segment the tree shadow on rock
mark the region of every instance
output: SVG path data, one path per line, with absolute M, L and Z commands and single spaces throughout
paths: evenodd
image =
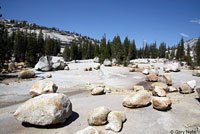
M 24 122 L 22 122 L 22 125 L 25 127 L 33 127 L 43 129 L 52 129 L 61 128 L 69 125 L 73 122 L 79 118 L 79 114 L 78 113 L 73 111 L 71 116 L 67 119 L 66 120 L 64 123 L 61 123 L 49 125 L 44 126 L 36 125 Z

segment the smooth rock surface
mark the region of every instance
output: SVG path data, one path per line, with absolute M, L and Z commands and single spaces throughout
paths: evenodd
M 158 110 L 162 110 L 163 111 L 171 109 L 172 102 L 171 101 L 168 97 L 153 97 L 152 101 L 153 105 L 153 109 L 154 108 Z
M 107 130 L 112 130 L 118 132 L 122 129 L 123 122 L 126 120 L 126 117 L 124 113 L 119 111 L 113 111 L 109 113 L 107 118 L 108 122 L 108 123 L 105 128 Z
M 196 89 L 197 93 L 200 99 L 200 86 L 197 86 Z
M 129 96 L 125 98 L 124 98 L 123 102 L 123 106 L 130 108 L 137 108 L 146 106 L 150 103 L 151 99 L 151 95 L 148 91 L 144 90 L 141 90 L 137 92 L 132 94 Z
M 20 72 L 18 76 L 18 78 L 24 79 L 33 78 L 34 78 L 35 74 L 35 72 L 33 71 L 28 70 L 24 70 Z
M 178 92 L 179 91 L 178 88 L 177 88 L 173 86 L 169 86 L 168 88 L 169 92 Z
M 142 72 L 143 74 L 148 75 L 149 74 L 149 70 L 148 69 L 144 69 Z
M 104 66 L 112 66 L 112 62 L 108 59 L 105 59 L 103 63 Z
M 135 89 L 133 90 L 137 92 L 141 90 L 144 90 L 144 86 L 136 85 L 132 88 Z
M 50 56 L 42 56 L 39 60 L 37 64 L 35 65 L 35 69 L 41 71 L 50 71 L 52 68 L 52 62 L 51 64 L 52 57 Z
M 66 95 L 62 94 L 52 93 L 50 94 L 44 94 L 28 100 L 20 106 L 18 108 L 14 114 L 14 117 L 18 120 L 22 122 L 26 122 L 31 124 L 44 126 L 47 125 L 53 124 L 62 123 L 66 121 L 66 119 L 70 117 L 72 113 L 72 105 L 69 98 Z
M 156 82 L 151 85 L 151 90 L 153 90 L 156 86 L 161 87 L 166 91 L 168 91 L 168 87 L 167 84 L 166 84 L 162 82 Z
M 167 74 L 162 75 L 163 79 L 164 78 L 167 85 L 172 85 L 172 81 L 171 77 Z
M 65 66 L 64 70 L 69 70 L 69 66 Z
M 51 81 L 39 80 L 41 81 L 37 81 L 32 87 L 29 92 L 29 94 L 33 97 L 43 94 L 51 93 L 55 93 L 57 91 L 58 87 L 55 85 L 57 84 L 55 84 Z
M 53 76 L 51 74 L 47 74 L 46 76 L 47 78 L 51 78 Z
M 146 79 L 148 81 L 153 82 L 157 82 L 158 80 L 158 76 L 155 74 L 149 74 Z
M 189 86 L 187 82 L 182 82 L 180 86 L 180 93 L 187 94 L 189 94 L 193 92 L 193 89 Z
M 98 95 L 106 93 L 105 92 L 104 88 L 102 87 L 95 87 L 91 92 L 92 95 Z
M 192 81 L 187 81 L 187 83 L 193 90 L 196 86 L 196 80 L 190 80 Z
M 99 134 L 99 133 L 96 128 L 90 126 L 85 128 L 84 129 L 77 132 L 74 134 Z
M 111 111 L 107 108 L 103 106 L 99 106 L 101 107 L 98 107 L 91 111 L 88 116 L 88 124 L 91 125 L 105 125 L 103 124 L 107 123 L 107 117 L 110 112 Z
M 166 96 L 166 92 L 162 87 L 156 86 L 155 87 L 152 91 L 152 94 L 153 96 L 164 97 Z

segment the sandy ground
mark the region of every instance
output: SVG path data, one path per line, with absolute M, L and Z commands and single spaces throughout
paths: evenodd
M 157 111 L 150 105 L 144 108 L 132 109 L 126 108 L 122 106 L 123 98 L 132 92 L 133 85 L 141 84 L 148 88 L 151 83 L 145 82 L 145 75 L 138 72 L 129 72 L 128 68 L 124 67 L 107 67 L 101 66 L 101 70 L 84 71 L 84 67 L 92 67 L 98 63 L 94 63 L 90 60 L 89 60 L 78 63 L 69 63 L 70 71 L 65 70 L 48 72 L 40 72 L 36 71 L 37 78 L 26 80 L 18 80 L 16 77 L 17 74 L 9 74 L 9 78 L 1 81 L 0 86 L 0 134 L 41 134 L 73 134 L 77 131 L 82 129 L 88 126 L 87 119 L 88 113 L 93 109 L 99 106 L 107 106 L 109 109 L 123 111 L 126 113 L 127 120 L 124 124 L 122 129 L 118 134 L 138 134 L 142 133 L 155 134 L 171 134 L 173 130 L 175 134 L 187 134 L 187 132 L 195 132 L 195 134 L 200 133 L 200 104 L 197 93 L 195 92 L 191 94 L 169 93 L 166 95 L 172 99 L 172 110 L 165 112 Z M 73 115 L 63 124 L 54 125 L 45 127 L 40 127 L 28 124 L 22 123 L 14 119 L 13 114 L 20 104 L 30 98 L 29 90 L 35 82 L 43 78 L 51 72 L 52 76 L 53 77 L 45 80 L 50 80 L 56 83 L 58 87 L 58 92 L 68 95 L 73 105 Z M 197 85 L 200 85 L 200 78 L 192 76 L 192 72 L 188 70 L 183 70 L 180 72 L 172 72 L 168 74 L 172 77 L 174 87 L 178 87 L 181 81 L 186 81 L 195 79 L 197 81 Z M 112 93 L 96 96 L 92 96 L 88 90 L 87 82 L 94 84 L 104 84 L 112 89 Z M 105 130 L 105 126 L 94 126 L 103 134 L 110 134 L 114 132 Z M 156 66 L 162 66 L 162 64 L 156 64 Z M 143 67 L 147 65 L 139 65 Z M 160 70 L 160 74 L 164 72 Z M 9 82 L 9 85 L 4 84 Z

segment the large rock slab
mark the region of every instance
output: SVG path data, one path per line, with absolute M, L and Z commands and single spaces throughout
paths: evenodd
M 52 68 L 52 61 L 51 63 L 52 57 L 50 56 L 42 56 L 39 60 L 37 64 L 35 65 L 35 69 L 41 71 L 50 71 Z
M 151 95 L 148 91 L 144 90 L 141 90 L 137 92 L 132 94 L 129 96 L 125 98 L 124 98 L 123 102 L 123 106 L 130 108 L 137 108 L 146 106 L 150 103 L 151 99 Z
M 72 113 L 72 105 L 70 100 L 67 96 L 63 94 L 52 93 L 50 94 L 44 94 L 30 99 L 24 103 L 20 106 L 18 108 L 14 114 L 14 117 L 18 120 L 22 122 L 26 122 L 31 124 L 44 126 L 47 125 L 53 124 L 62 123 L 66 121 L 66 119 L 70 117 Z
M 123 122 L 126 120 L 126 117 L 124 113 L 119 111 L 113 111 L 109 113 L 107 118 L 108 122 L 108 123 L 105 128 L 107 130 L 112 130 L 118 132 L 122 129 Z
M 99 106 L 101 107 L 98 107 L 91 111 L 88 116 L 88 124 L 91 125 L 103 125 L 107 123 L 107 117 L 110 112 L 111 111 L 107 108 L 103 106 Z
M 35 74 L 35 72 L 33 71 L 28 70 L 24 70 L 22 71 L 18 74 L 18 78 L 24 79 L 33 78 L 34 78 Z
M 172 102 L 171 101 L 168 97 L 153 97 L 152 101 L 153 105 L 153 109 L 154 107 L 155 109 L 163 111 L 171 109 Z
M 32 87 L 29 92 L 29 94 L 33 97 L 43 94 L 51 93 L 55 93 L 57 91 L 58 87 L 55 85 L 57 84 L 55 84 L 51 81 L 39 80 L 41 81 L 37 81 Z
M 86 128 L 75 133 L 76 134 L 99 134 L 99 133 L 96 128 L 90 126 Z
M 179 89 L 180 89 L 180 93 L 185 94 L 189 94 L 193 92 L 193 89 L 189 86 L 187 82 L 182 82 Z
M 152 90 L 152 94 L 153 96 L 164 97 L 166 96 L 166 91 L 161 87 L 157 86 Z

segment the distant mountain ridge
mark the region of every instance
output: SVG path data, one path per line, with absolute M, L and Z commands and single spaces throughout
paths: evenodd
M 198 40 L 198 38 L 195 38 L 191 39 L 187 41 L 184 42 L 184 48 L 187 49 L 188 45 L 190 46 L 191 50 L 194 50 Z
M 0 19 L 0 24 L 5 26 L 8 30 L 9 33 L 18 29 L 22 30 L 20 31 L 26 31 L 27 29 L 27 32 L 34 32 L 38 34 L 39 34 L 40 30 L 41 30 L 44 36 L 44 38 L 49 36 L 51 38 L 60 40 L 62 44 L 68 44 L 74 40 L 84 39 L 85 40 L 91 41 L 92 43 L 96 42 L 100 42 L 98 40 L 90 38 L 91 37 L 83 36 L 80 34 L 72 32 L 60 30 L 56 28 L 49 28 L 42 26 L 37 25 L 33 23 L 30 23 L 26 21 L 11 20 L 7 19 Z

